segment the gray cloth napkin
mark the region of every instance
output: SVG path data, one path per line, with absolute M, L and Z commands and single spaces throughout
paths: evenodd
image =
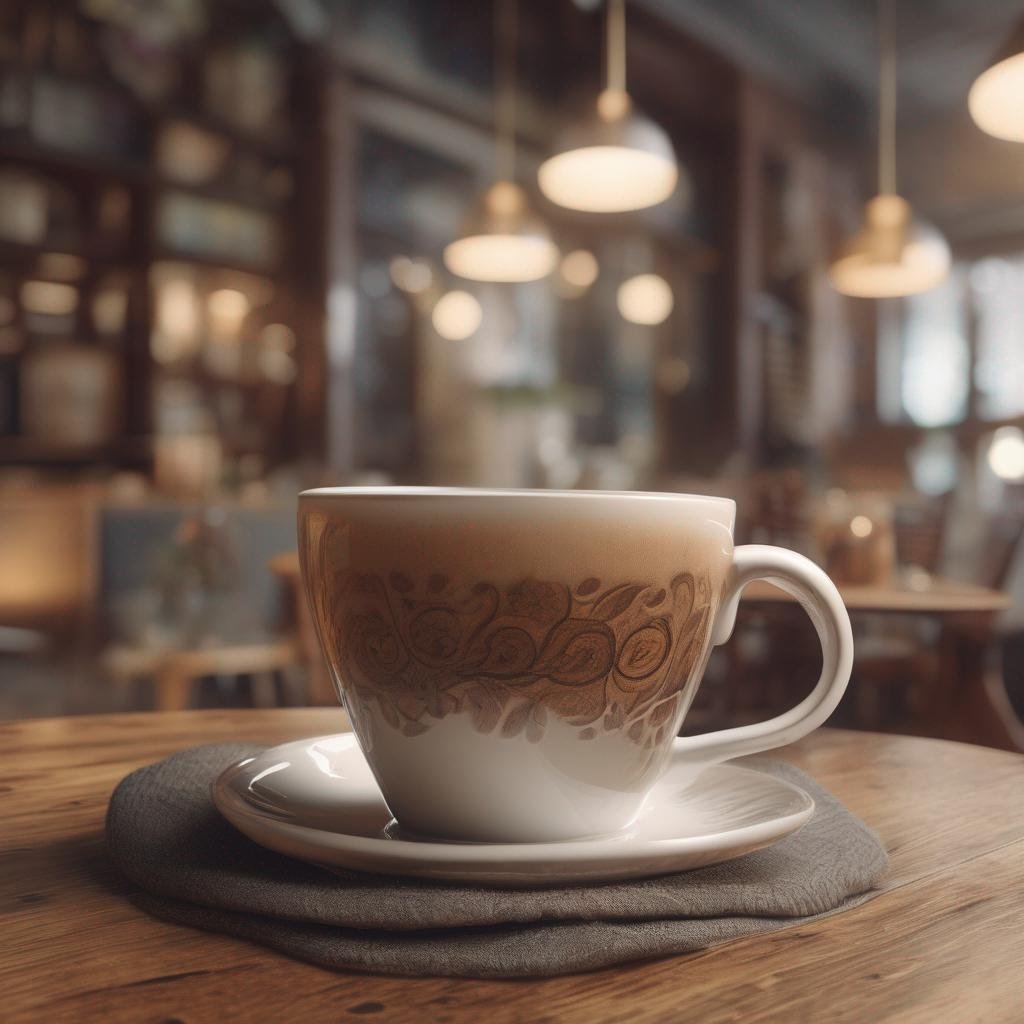
M 888 865 L 886 852 L 872 832 L 804 773 L 783 763 L 751 758 L 744 763 L 800 785 L 816 800 L 815 814 L 805 828 L 771 847 L 723 864 L 644 880 L 515 890 L 330 871 L 270 851 L 249 840 L 223 819 L 210 800 L 210 782 L 229 764 L 260 751 L 254 745 L 226 744 L 190 749 L 132 773 L 119 784 L 110 801 L 106 824 L 108 849 L 120 870 L 140 891 L 132 896 L 144 910 L 167 920 L 249 939 L 329 968 L 399 974 L 498 977 L 556 975 L 690 951 L 735 938 L 804 922 L 863 903 Z

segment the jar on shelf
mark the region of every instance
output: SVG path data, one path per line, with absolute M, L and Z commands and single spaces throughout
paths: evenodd
M 120 362 L 116 352 L 101 346 L 66 342 L 47 342 L 28 347 L 22 362 L 20 376 L 20 423 L 22 435 L 59 447 L 89 448 L 102 446 L 115 438 L 120 428 Z
M 828 492 L 821 507 L 817 523 L 817 538 L 826 571 L 837 582 L 852 584 L 882 584 L 891 580 L 895 565 L 895 546 L 892 501 L 888 496 L 874 493 L 849 493 L 835 488 Z

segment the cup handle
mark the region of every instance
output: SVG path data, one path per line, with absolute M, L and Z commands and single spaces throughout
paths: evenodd
M 810 695 L 789 711 L 763 722 L 675 740 L 672 759 L 708 764 L 755 753 L 792 743 L 821 725 L 838 705 L 850 677 L 853 655 L 853 639 L 849 617 L 838 590 L 826 574 L 808 558 L 783 548 L 764 545 L 746 545 L 736 548 L 717 616 L 712 626 L 711 643 L 716 646 L 725 643 L 732 633 L 742 589 L 754 579 L 764 579 L 792 594 L 801 604 L 815 625 L 822 646 L 822 674 Z

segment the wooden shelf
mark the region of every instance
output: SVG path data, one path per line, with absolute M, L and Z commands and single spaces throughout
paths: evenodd
M 182 182 L 162 174 L 156 181 L 157 187 L 162 190 L 184 193 L 213 201 L 229 203 L 254 209 L 272 215 L 278 215 L 284 212 L 291 201 L 291 197 L 276 199 L 261 195 L 251 191 L 242 191 L 236 186 L 218 184 L 214 182 L 207 184 Z
M 204 111 L 172 104 L 151 104 L 147 108 L 150 113 L 158 118 L 187 122 L 208 132 L 225 138 L 233 144 L 262 156 L 291 166 L 296 160 L 294 141 L 287 136 L 264 136 L 253 133 L 231 122 Z
M 211 268 L 227 270 L 268 277 L 284 277 L 287 271 L 280 261 L 266 262 L 251 261 L 233 257 L 222 257 L 212 254 L 204 254 L 163 246 L 153 248 L 152 261 L 184 262 Z
M 54 467 L 109 463 L 139 465 L 147 463 L 150 457 L 150 443 L 148 438 L 125 438 L 100 446 L 63 446 L 32 438 L 7 435 L 0 437 L 0 465 L 45 465 Z
M 151 468 L 153 445 L 147 433 L 154 410 L 153 379 L 169 371 L 154 361 L 149 347 L 157 315 L 157 298 L 147 276 L 156 262 L 171 261 L 194 267 L 196 279 L 234 273 L 260 276 L 273 284 L 274 315 L 288 319 L 307 347 L 320 344 L 319 293 L 309 285 L 310 274 L 320 282 L 325 151 L 319 134 L 299 133 L 306 115 L 322 110 L 326 70 L 315 45 L 296 39 L 277 7 L 235 0 L 211 6 L 205 29 L 175 56 L 179 72 L 172 96 L 154 102 L 138 94 L 111 72 L 100 37 L 103 24 L 81 11 L 67 12 L 81 32 L 75 46 L 59 47 L 53 39 L 40 40 L 32 62 L 15 55 L 0 55 L 0 81 L 15 78 L 34 92 L 44 79 L 62 88 L 55 102 L 78 95 L 94 98 L 97 119 L 108 104 L 116 107 L 120 127 L 97 122 L 90 131 L 59 134 L 36 120 L 34 109 L 21 110 L 17 127 L 0 129 L 0 167 L 33 177 L 73 201 L 74 211 L 51 201 L 47 218 L 61 241 L 45 237 L 38 244 L 0 238 L 0 263 L 15 286 L 38 273 L 40 256 L 53 251 L 79 257 L 88 264 L 71 333 L 82 342 L 95 340 L 89 310 L 98 284 L 107 274 L 122 274 L 129 283 L 128 306 L 118 345 L 125 387 L 117 403 L 122 433 L 105 445 L 54 445 L 15 433 L 0 437 L 0 466 L 87 472 L 92 466 Z M 270 27 L 266 44 L 279 53 L 287 80 L 280 116 L 247 128 L 203 108 L 204 61 L 216 50 L 235 45 L 240 25 L 246 33 Z M 206 390 L 232 387 L 244 393 L 246 427 L 272 417 L 265 454 L 280 460 L 321 446 L 320 396 L 287 384 L 285 398 L 264 404 L 261 391 L 271 384 L 221 380 L 194 366 L 184 376 Z M 195 183 L 176 181 L 157 161 L 161 134 L 174 121 L 214 137 L 226 156 L 212 180 Z M 200 235 L 166 229 L 164 204 L 173 194 L 211 205 L 209 217 L 197 218 Z M 106 191 L 124 188 L 131 199 L 122 222 L 100 233 Z M 16 386 L 24 350 L 0 354 L 8 391 Z M 237 217 L 220 232 L 213 204 L 237 207 Z M 237 252 L 219 250 L 220 243 L 237 242 Z M 76 136 L 84 148 L 65 148 Z M 265 241 L 245 246 L 246 237 Z M 18 18 L 11 18 L 15 41 Z M 22 2 L 22 16 L 33 5 Z
M 44 146 L 23 137 L 9 136 L 0 138 L 0 162 L 12 162 L 27 166 L 45 176 L 60 173 L 79 175 L 83 174 L 128 185 L 149 184 L 153 179 L 152 171 L 136 157 L 106 155 L 85 151 Z
M 44 241 L 38 244 L 23 243 L 0 238 L 0 261 L 7 267 L 26 267 L 44 255 L 52 253 L 72 255 L 83 259 L 90 263 L 116 268 L 137 269 L 137 262 L 128 251 L 117 251 L 111 248 L 93 245 L 69 244 L 59 241 Z
M 214 183 L 198 184 L 179 181 L 153 170 L 135 159 L 106 156 L 81 151 L 52 148 L 17 139 L 0 139 L 0 163 L 15 163 L 51 178 L 55 173 L 82 174 L 105 180 L 116 179 L 122 184 L 135 186 L 146 185 L 169 191 L 178 191 L 213 200 L 227 202 L 273 214 L 282 212 L 291 201 L 291 197 L 276 199 L 240 189 L 235 186 Z
M 35 245 L 0 239 L 0 263 L 8 267 L 14 266 L 28 270 L 29 265 L 45 254 L 56 253 L 80 257 L 91 263 L 101 264 L 106 267 L 136 271 L 140 268 L 140 261 L 127 252 L 119 252 L 95 246 L 72 245 L 56 242 L 45 242 Z M 142 261 L 142 265 L 158 261 L 186 262 L 206 267 L 272 277 L 284 274 L 282 266 L 278 262 L 266 263 L 197 253 L 166 247 L 159 247 L 153 251 L 151 259 Z
M 265 156 L 290 164 L 295 161 L 294 139 L 288 133 L 273 135 L 261 135 L 207 111 L 190 107 L 170 101 L 148 101 L 137 96 L 121 82 L 109 74 L 91 75 L 73 71 L 30 66 L 20 61 L 0 58 L 0 70 L 30 77 L 39 76 L 77 85 L 86 91 L 114 94 L 142 120 L 159 119 L 187 121 L 210 132 L 227 138 L 233 143 Z
M 39 76 L 77 85 L 84 91 L 99 91 L 115 95 L 138 113 L 142 112 L 141 101 L 124 83 L 111 74 L 102 66 L 88 73 L 64 67 L 60 68 L 34 64 L 20 59 L 20 55 L 13 58 L 8 57 L 0 58 L 0 70 L 14 74 L 29 77 Z
M 220 389 L 259 393 L 269 388 L 281 386 L 260 376 L 244 377 L 235 377 L 220 375 L 208 369 L 196 358 L 190 361 L 173 364 L 161 365 L 156 372 L 162 378 L 189 381 L 211 389 Z

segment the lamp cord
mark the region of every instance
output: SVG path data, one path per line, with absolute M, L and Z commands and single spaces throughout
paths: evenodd
M 496 179 L 513 181 L 515 177 L 515 167 L 517 23 L 516 0 L 495 0 L 495 49 L 497 57 L 496 108 L 495 126 L 496 134 Z
M 626 93 L 626 73 L 625 4 L 624 0 L 607 0 L 605 73 L 605 86 L 608 91 Z
M 878 181 L 880 194 L 896 194 L 896 103 L 897 99 L 896 58 L 893 25 L 893 0 L 878 0 L 879 63 Z

